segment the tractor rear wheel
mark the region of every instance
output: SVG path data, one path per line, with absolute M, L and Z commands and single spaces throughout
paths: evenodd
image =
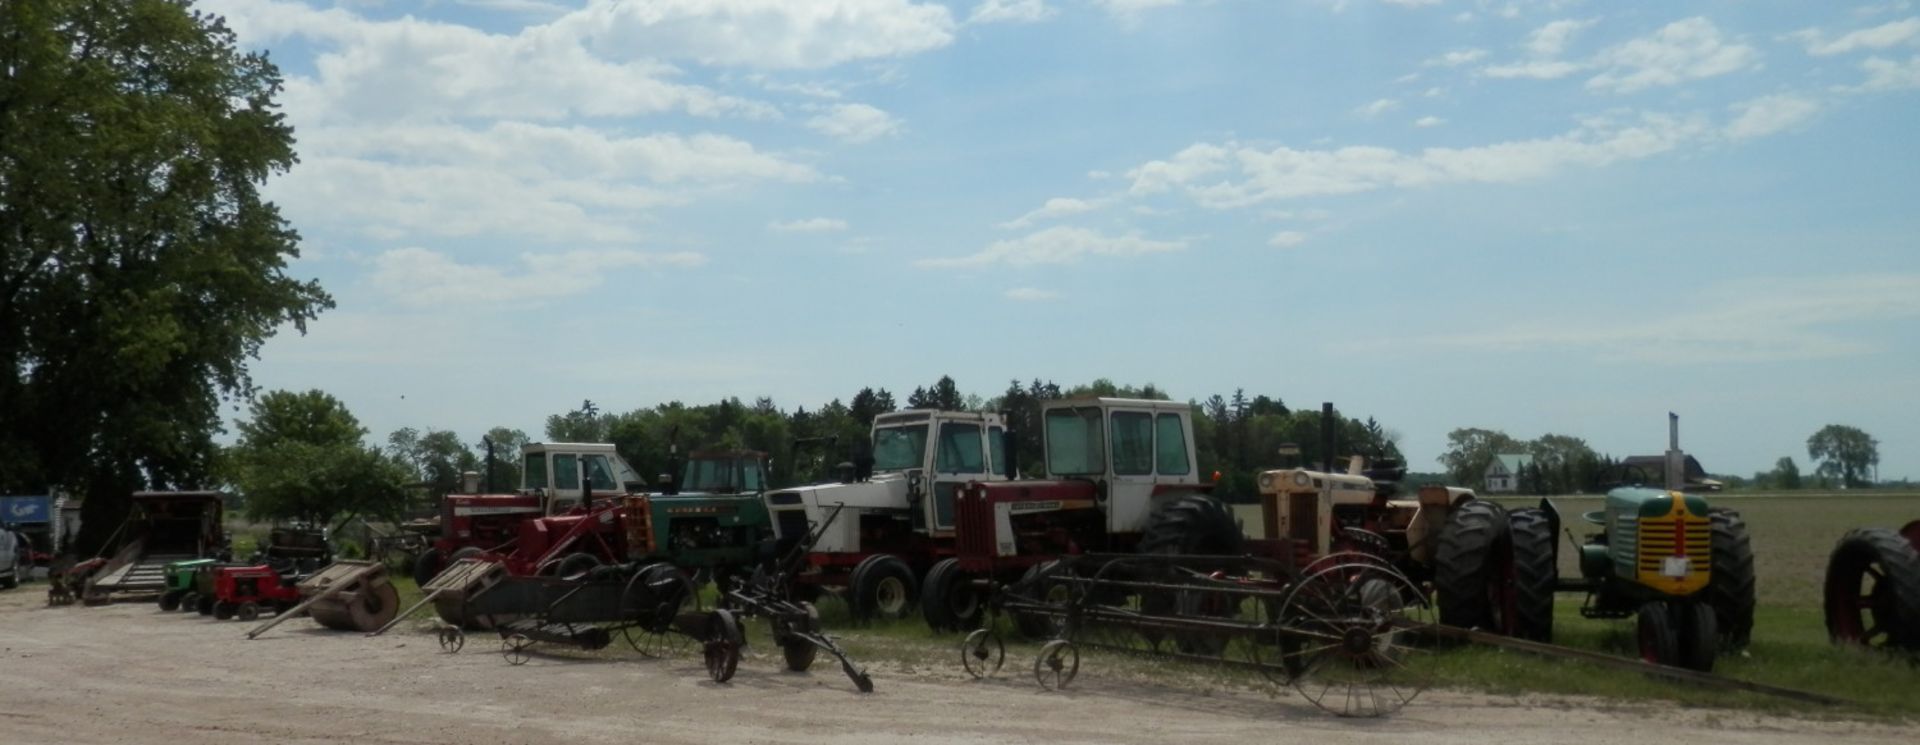
M 1197 555 L 1239 555 L 1244 537 L 1241 527 L 1228 508 L 1218 500 L 1206 495 L 1193 494 L 1181 497 L 1163 504 L 1150 515 L 1137 547 L 1139 553 Z
M 1029 568 L 1022 578 L 1021 583 L 1032 583 L 1029 599 L 1038 600 L 1055 609 L 1064 616 L 1072 602 L 1072 586 L 1065 581 L 1056 578 L 1058 561 L 1050 561 Z M 1060 638 L 1060 625 L 1052 614 L 1014 614 L 1015 625 L 1023 636 L 1031 640 L 1039 641 Z
M 168 612 L 176 611 L 180 608 L 183 595 L 183 591 L 177 590 L 168 590 L 160 595 L 158 601 L 158 606 L 161 611 Z
M 1681 667 L 1702 672 L 1711 672 L 1721 637 L 1717 629 L 1717 620 L 1714 608 L 1708 603 L 1688 602 L 1677 605 L 1678 662 Z
M 1832 642 L 1893 649 L 1920 650 L 1920 553 L 1900 532 L 1876 527 L 1849 531 L 1837 545 L 1829 561 L 1824 589 L 1826 622 Z
M 913 610 L 918 590 L 913 571 L 902 559 L 891 555 L 882 554 L 866 558 L 853 572 L 850 584 L 851 595 L 849 603 L 856 619 L 866 622 L 875 618 L 904 618 Z
M 445 569 L 449 562 L 448 557 L 437 549 L 428 548 L 416 558 L 411 569 L 412 575 L 417 585 L 424 586 Z
M 983 609 L 980 597 L 966 582 L 955 558 L 948 558 L 937 562 L 924 578 L 920 601 L 922 614 L 929 627 L 937 631 L 953 631 L 968 630 L 978 626 Z
M 1509 533 L 1512 549 L 1514 612 L 1513 626 L 1515 637 L 1542 642 L 1552 642 L 1553 610 L 1558 580 L 1554 531 L 1545 509 L 1531 508 L 1515 510 L 1509 513 Z
M 1750 640 L 1756 602 L 1756 591 L 1754 559 L 1747 527 L 1739 513 L 1733 510 L 1721 508 L 1710 510 L 1711 532 L 1711 555 L 1710 578 L 1706 596 L 1716 618 L 1719 642 L 1722 648 L 1733 652 L 1746 647 Z
M 1471 500 L 1457 507 L 1440 532 L 1435 558 L 1434 580 L 1440 622 L 1447 625 L 1511 633 L 1507 599 L 1511 597 L 1509 579 L 1513 568 L 1509 521 L 1502 506 L 1485 500 Z
M 1637 644 L 1640 658 L 1646 663 L 1664 665 L 1677 665 L 1680 649 L 1676 631 L 1675 615 L 1668 604 L 1662 600 L 1643 604 L 1637 613 Z

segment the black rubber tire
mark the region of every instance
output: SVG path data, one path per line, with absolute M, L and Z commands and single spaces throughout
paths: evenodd
M 1227 506 L 1211 496 L 1195 494 L 1180 497 L 1164 503 L 1150 515 L 1137 547 L 1139 553 L 1202 555 L 1240 555 L 1245 534 Z
M 180 600 L 177 610 L 188 613 L 196 612 L 199 606 L 199 593 L 189 590 L 184 592 Z
M 215 603 L 212 614 L 216 620 L 226 621 L 232 619 L 237 611 L 237 604 L 221 601 Z
M 1013 618 L 1016 628 L 1024 638 L 1034 641 L 1044 641 L 1059 638 L 1059 628 L 1052 616 L 1037 614 L 1014 614 Z M 1060 581 L 1051 579 L 1035 589 L 1035 593 L 1039 598 L 1052 602 L 1058 598 L 1058 592 L 1065 590 L 1066 586 Z M 1030 582 L 1043 575 L 1054 571 L 1055 560 L 1029 567 L 1022 577 L 1021 582 Z
M 1702 672 L 1712 672 L 1721 637 L 1717 629 L 1717 614 L 1710 604 L 1698 602 L 1685 602 L 1677 605 L 1676 622 L 1678 649 L 1678 663 L 1681 667 Z
M 929 628 L 937 632 L 956 631 L 961 629 L 957 616 L 951 610 L 946 602 L 946 579 L 954 570 L 957 564 L 957 559 L 947 558 L 936 563 L 923 578 L 920 606 L 922 615 Z
M 1504 509 L 1497 504 L 1483 500 L 1473 500 L 1457 506 L 1441 530 L 1435 555 L 1434 582 L 1440 622 L 1451 626 L 1499 631 L 1497 614 L 1489 597 L 1496 583 L 1505 581 L 1503 576 L 1495 576 L 1503 569 L 1502 565 L 1511 555 L 1509 525 Z
M 603 562 L 596 556 L 582 552 L 576 552 L 560 558 L 555 565 L 553 576 L 561 578 L 573 578 L 582 576 L 593 569 L 602 566 Z
M 1750 642 L 1756 603 L 1755 563 L 1747 527 L 1739 513 L 1732 509 L 1710 509 L 1712 548 L 1709 585 L 1706 590 L 1706 598 L 1714 613 L 1720 647 L 1731 652 L 1745 648 Z
M 1677 665 L 1679 660 L 1679 645 L 1675 615 L 1667 602 L 1657 601 L 1644 604 L 1639 608 L 1636 621 L 1636 637 L 1639 656 L 1644 662 L 1673 666 Z
M 240 604 L 236 610 L 236 618 L 243 622 L 251 622 L 258 619 L 261 613 L 260 605 L 250 602 Z
M 1512 552 L 1515 604 L 1514 635 L 1519 638 L 1548 643 L 1552 640 L 1555 593 L 1558 585 L 1558 574 L 1553 527 L 1545 510 L 1537 508 L 1511 510 L 1508 516 L 1509 536 Z
M 198 614 L 204 616 L 209 616 L 214 614 L 217 599 L 211 595 L 202 595 L 197 598 L 195 610 Z
M 158 599 L 158 606 L 161 611 L 166 612 L 173 612 L 179 610 L 184 591 L 178 590 L 168 590 L 160 595 Z
M 890 555 L 876 555 L 863 562 L 854 572 L 850 603 L 854 617 L 864 621 L 886 616 L 894 618 L 905 618 L 913 611 L 918 599 L 919 587 L 912 569 L 900 558 Z M 901 593 L 899 607 L 890 613 L 878 607 L 882 587 L 897 581 Z
M 411 569 L 412 576 L 418 586 L 424 586 L 445 569 L 450 562 L 446 556 L 436 549 L 429 548 L 416 558 Z
M 467 558 L 475 558 L 483 556 L 486 552 L 482 549 L 476 546 L 467 546 L 456 550 L 448 556 L 447 563 L 449 565 Z
M 1824 587 L 1826 622 L 1830 638 L 1834 643 L 1873 644 L 1872 637 L 1861 638 L 1862 628 L 1848 629 L 1847 624 L 1864 624 L 1863 611 L 1858 606 L 1862 575 L 1870 569 L 1877 568 L 1881 575 L 1872 596 L 1874 616 L 1873 623 L 1886 633 L 1885 647 L 1920 652 L 1920 553 L 1902 533 L 1882 528 L 1862 528 L 1850 531 L 1840 540 L 1829 559 Z

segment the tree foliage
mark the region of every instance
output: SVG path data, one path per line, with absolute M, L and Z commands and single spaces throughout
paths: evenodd
M 212 465 L 220 399 L 249 391 L 248 362 L 278 327 L 300 329 L 332 302 L 317 284 L 286 277 L 286 262 L 297 255 L 297 237 L 257 187 L 295 162 L 292 131 L 275 108 L 281 74 L 263 55 L 237 52 L 233 36 L 220 21 L 168 0 L 19 0 L 0 5 L 0 353 L 8 373 L 0 378 L 0 490 L 40 490 L 56 484 L 86 496 L 82 548 L 93 548 L 120 523 L 131 490 L 204 485 Z
M 402 513 L 411 475 L 403 462 L 362 444 L 365 429 L 338 399 L 318 390 L 304 392 L 272 391 L 256 398 L 250 406 L 251 418 L 238 424 L 242 437 L 229 453 L 234 477 L 251 519 L 266 521 L 298 521 L 324 526 L 357 513 L 393 519 Z
M 1820 429 L 1807 439 L 1808 458 L 1817 462 L 1815 473 L 1823 478 L 1840 483 L 1848 488 L 1872 486 L 1872 477 L 1879 460 L 1878 441 L 1861 429 L 1845 425 L 1831 424 Z

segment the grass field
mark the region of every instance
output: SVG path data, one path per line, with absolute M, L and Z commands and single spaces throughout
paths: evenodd
M 1759 604 L 1752 646 L 1741 656 L 1722 656 L 1715 671 L 1728 676 L 1834 695 L 1858 703 L 1846 713 L 1765 696 L 1697 688 L 1572 660 L 1552 660 L 1490 648 L 1461 648 L 1431 657 L 1424 671 L 1437 686 L 1515 695 L 1535 693 L 1597 696 L 1632 701 L 1798 712 L 1811 716 L 1861 714 L 1908 719 L 1920 717 L 1920 668 L 1904 660 L 1829 645 L 1821 612 L 1820 587 L 1828 553 L 1848 528 L 1868 526 L 1896 527 L 1920 516 L 1920 493 L 1854 495 L 1716 496 L 1713 504 L 1739 510 L 1749 525 L 1756 556 Z M 874 672 L 959 669 L 955 634 L 935 634 L 917 617 L 854 628 L 842 603 L 830 597 L 821 601 L 822 619 L 860 663 L 876 666 Z M 1187 688 L 1259 687 L 1258 678 L 1246 672 L 1101 654 L 1087 662 L 1086 674 L 1166 683 L 1171 676 Z M 1589 620 L 1578 615 L 1582 595 L 1563 592 L 1556 605 L 1555 642 L 1630 657 L 1633 653 L 1632 621 Z M 1578 519 L 1581 512 L 1599 508 L 1599 497 L 1554 498 L 1576 539 L 1583 540 L 1590 527 Z M 1039 645 L 1023 642 L 1008 628 L 1007 675 L 1023 675 Z M 408 605 L 420 596 L 412 581 L 396 573 L 394 580 Z M 1577 576 L 1571 551 L 1563 550 L 1562 576 Z M 1244 524 L 1258 525 L 1256 506 L 1239 505 Z M 1498 500 L 1511 506 L 1532 506 L 1538 498 Z M 618 643 L 604 654 L 631 654 Z M 765 637 L 763 623 L 751 633 Z

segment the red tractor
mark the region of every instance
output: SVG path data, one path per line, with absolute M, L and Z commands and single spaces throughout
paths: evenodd
M 242 621 L 254 621 L 265 611 L 272 616 L 287 610 L 300 602 L 301 597 L 297 588 L 298 576 L 277 571 L 271 566 L 262 564 L 254 566 L 226 566 L 213 568 L 214 618 L 221 620 L 237 618 Z
M 1212 495 L 1212 479 L 1203 477 L 1195 463 L 1190 404 L 1165 401 L 1095 398 L 1047 402 L 1042 408 L 1045 480 L 972 483 L 963 490 L 956 512 L 956 556 L 937 563 L 928 574 L 920 605 L 927 622 L 936 629 L 966 629 L 979 623 L 990 588 L 1043 572 L 1043 565 L 1062 556 L 1086 553 L 1147 553 L 1172 555 L 1259 556 L 1304 570 L 1330 555 L 1368 554 L 1392 564 L 1417 582 L 1432 559 L 1432 541 L 1454 508 L 1475 498 L 1469 490 L 1425 486 L 1411 499 L 1392 498 L 1403 468 L 1365 470 L 1356 458 L 1344 473 L 1297 468 L 1266 471 L 1260 475 L 1260 523 L 1250 537 L 1228 506 Z M 1330 404 L 1322 409 L 1324 452 L 1333 452 L 1334 413 Z M 1018 619 L 1029 634 L 1046 635 L 1046 628 L 1026 629 L 1026 619 Z
M 488 554 L 531 553 L 517 550 L 523 535 L 550 540 L 567 522 L 551 523 L 528 534 L 523 529 L 532 521 L 545 518 L 563 518 L 580 509 L 583 475 L 595 500 L 623 495 L 642 486 L 638 473 L 607 443 L 533 443 L 522 447 L 522 481 L 517 492 L 500 494 L 449 494 L 442 499 L 439 534 L 415 562 L 413 573 L 417 583 L 424 585 L 454 560 Z

